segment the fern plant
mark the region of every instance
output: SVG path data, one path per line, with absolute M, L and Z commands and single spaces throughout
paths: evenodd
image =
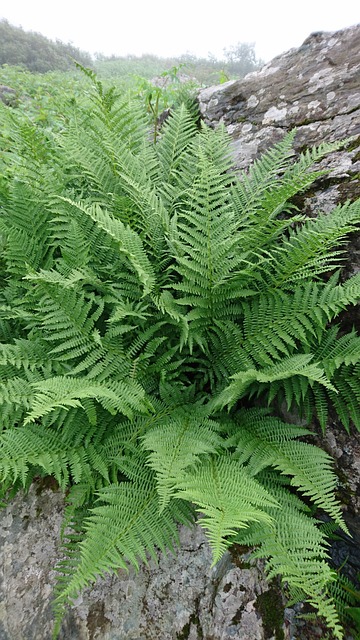
M 340 273 L 347 237 L 359 227 L 360 205 L 347 203 L 328 214 L 309 220 L 291 205 L 291 199 L 324 173 L 312 165 L 341 144 L 324 144 L 293 161 L 293 131 L 241 176 L 233 173 L 229 141 L 221 126 L 215 131 L 198 126 L 184 104 L 170 116 L 154 146 L 140 106 L 108 90 L 89 72 L 93 84 L 92 111 L 75 107 L 66 129 L 49 135 L 45 154 L 31 123 L 26 127 L 3 107 L 0 117 L 11 119 L 12 145 L 6 140 L 1 198 L 0 396 L 2 423 L 0 438 L 0 472 L 5 492 L 29 486 L 35 476 L 51 474 L 67 493 L 63 540 L 65 559 L 59 564 L 55 603 L 57 636 L 67 604 L 100 574 L 143 561 L 177 542 L 178 523 L 193 524 L 197 514 L 212 547 L 214 564 L 235 540 L 256 548 L 256 554 L 266 558 L 269 576 L 281 575 L 295 593 L 313 605 L 339 640 L 343 635 L 329 587 L 336 578 L 327 561 L 327 539 L 312 514 L 318 507 L 346 530 L 335 495 L 336 479 L 329 456 L 308 442 L 312 431 L 280 420 L 279 407 L 282 403 L 326 427 L 329 408 L 335 409 L 346 429 L 353 421 L 358 428 L 360 338 L 354 329 L 346 334 L 336 320 L 342 311 L 359 300 L 360 273 L 343 282 Z

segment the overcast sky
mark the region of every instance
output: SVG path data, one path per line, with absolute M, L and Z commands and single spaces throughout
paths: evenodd
M 206 57 L 210 52 L 221 58 L 224 49 L 241 42 L 254 43 L 257 57 L 267 61 L 276 55 L 301 44 L 309 34 L 315 31 L 333 31 L 360 23 L 360 0 L 217 0 L 204 2 L 198 0 L 81 0 L 0 0 L 0 18 L 6 18 L 10 23 L 28 30 L 37 31 L 50 38 L 72 43 L 81 49 L 91 53 L 100 52 L 108 55 L 115 54 L 119 55 L 151 53 L 161 56 L 177 56 L 187 52 Z

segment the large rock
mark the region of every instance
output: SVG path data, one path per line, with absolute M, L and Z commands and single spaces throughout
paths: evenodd
M 263 152 L 283 138 L 286 132 L 296 128 L 294 147 L 296 153 L 322 143 L 350 138 L 350 143 L 340 150 L 331 154 L 319 164 L 331 172 L 319 181 L 296 202 L 303 212 L 314 215 L 320 212 L 327 213 L 339 203 L 360 199 L 360 25 L 332 33 L 315 33 L 309 36 L 301 46 L 275 58 L 258 72 L 248 74 L 244 79 L 205 89 L 199 93 L 200 108 L 204 121 L 213 128 L 223 123 L 232 139 L 234 166 L 243 170 Z M 336 566 L 345 565 L 349 577 L 356 581 L 360 567 L 360 434 L 353 431 L 348 434 L 334 422 L 329 424 L 325 434 L 316 434 L 317 444 L 327 450 L 334 458 L 339 478 L 339 497 L 343 503 L 345 517 L 353 538 L 342 537 L 332 546 L 332 555 Z M 360 270 L 360 234 L 355 234 L 347 247 L 345 272 L 348 276 Z M 352 325 L 360 326 L 360 305 L 350 311 L 344 319 L 350 329 Z M 317 637 L 313 629 L 308 637 Z
M 61 640 L 173 640 L 177 639 L 262 640 L 269 637 L 269 623 L 264 609 L 264 599 L 269 598 L 279 609 L 278 628 L 284 623 L 280 595 L 265 581 L 261 563 L 248 564 L 247 558 L 236 552 L 226 554 L 218 565 L 211 567 L 211 553 L 200 528 L 180 530 L 181 549 L 178 555 L 160 555 L 157 565 L 152 560 L 137 573 L 130 568 L 128 574 L 123 570 L 98 581 L 96 585 L 80 595 L 65 620 L 60 636 Z M 50 640 L 53 625 L 51 603 L 55 578 L 54 565 L 59 555 L 59 540 L 63 507 L 63 496 L 59 491 L 49 489 L 42 483 L 34 483 L 27 497 L 20 495 L 1 513 L 0 534 L 2 557 L 0 572 L 0 640 Z
M 237 548 L 225 555 L 219 566 L 212 568 L 209 548 L 200 530 L 181 530 L 181 548 L 177 556 L 160 555 L 158 564 L 151 562 L 136 574 L 132 570 L 107 577 L 80 595 L 65 620 L 62 632 L 62 640 L 222 640 L 291 640 L 309 640 L 324 637 L 325 629 L 298 625 L 294 632 L 293 611 L 287 610 L 284 616 L 279 595 L 275 587 L 265 582 L 261 563 L 250 564 Z M 276 58 L 259 72 L 252 73 L 242 80 L 204 90 L 200 93 L 200 104 L 204 120 L 213 127 L 223 121 L 233 139 L 234 163 L 244 168 L 264 150 L 283 137 L 287 130 L 297 126 L 295 146 L 299 150 L 325 141 L 354 136 L 352 143 L 345 150 L 332 154 L 326 163 L 332 168 L 331 174 L 304 197 L 303 204 L 308 211 L 330 210 L 336 202 L 359 197 L 360 81 L 360 26 L 331 34 L 312 34 L 300 48 Z M 59 556 L 59 539 L 63 498 L 59 492 L 35 483 L 26 497 L 19 495 L 0 515 L 0 534 L 2 549 L 2 561 L 0 569 L 0 640 L 50 640 L 52 619 L 51 603 L 55 574 L 53 568 Z M 328 431 L 324 446 L 333 453 L 342 470 L 341 485 L 344 495 L 351 493 L 349 523 L 354 531 L 358 528 L 360 461 L 360 434 L 350 437 L 335 426 Z M 360 243 L 351 246 L 351 270 L 360 268 Z M 271 615 L 278 610 L 275 622 Z M 325 440 L 320 434 L 319 444 Z
M 283 138 L 284 133 L 296 127 L 295 149 L 299 151 L 326 142 L 353 137 L 353 141 L 345 150 L 331 154 L 324 164 L 333 170 L 315 193 L 311 193 L 305 203 L 308 210 L 330 210 L 336 203 L 360 198 L 360 25 L 332 33 L 314 33 L 301 46 L 275 58 L 258 72 L 251 73 L 241 80 L 202 90 L 199 95 L 200 109 L 205 122 L 211 126 L 216 126 L 222 121 L 232 138 L 235 165 L 239 168 L 245 168 L 265 150 Z
M 360 135 L 359 111 L 360 105 L 360 25 L 334 33 L 313 33 L 301 46 L 273 59 L 259 71 L 249 74 L 242 80 L 228 82 L 217 87 L 212 87 L 202 90 L 199 95 L 201 112 L 206 122 L 212 126 L 223 121 L 237 144 L 238 166 L 245 166 L 270 144 L 280 139 L 285 130 L 298 127 L 297 146 L 309 146 L 322 141 L 356 134 Z

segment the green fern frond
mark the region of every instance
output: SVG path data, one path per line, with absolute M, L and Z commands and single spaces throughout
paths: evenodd
M 234 186 L 234 198 L 241 216 L 240 221 L 245 220 L 249 225 L 256 221 L 255 234 L 262 226 L 266 227 L 270 219 L 282 212 L 291 198 L 297 193 L 304 190 L 312 184 L 315 180 L 326 172 L 322 170 L 308 171 L 314 164 L 329 153 L 337 150 L 347 142 L 324 143 L 317 147 L 302 153 L 297 161 L 291 164 L 290 162 L 294 154 L 292 146 L 297 131 L 293 130 L 284 135 L 283 139 L 268 150 L 258 159 L 252 165 L 247 172 L 241 175 L 241 180 Z
M 181 107 L 172 114 L 165 123 L 162 129 L 160 138 L 156 146 L 156 150 L 159 160 L 161 168 L 162 178 L 166 185 L 174 183 L 176 186 L 181 173 L 182 165 L 186 160 L 184 154 L 195 136 L 196 129 L 193 117 L 183 104 Z M 177 189 L 174 193 L 178 194 Z
M 68 270 L 82 270 L 90 262 L 90 247 L 88 239 L 83 232 L 80 224 L 75 220 L 70 220 L 66 216 L 62 223 L 62 229 L 60 225 L 61 220 L 52 220 L 53 242 L 56 246 L 56 239 L 61 233 L 61 244 L 59 241 L 62 259 L 67 266 Z
M 178 484 L 178 497 L 194 502 L 198 506 L 198 510 L 202 516 L 198 522 L 206 530 L 213 553 L 213 565 L 217 562 L 231 543 L 238 529 L 247 528 L 253 521 L 271 525 L 273 519 L 267 512 L 267 507 L 271 506 L 276 508 L 279 506 L 277 500 L 236 461 L 228 457 L 221 456 L 208 461 L 194 469 L 188 470 Z
M 359 411 L 360 401 L 360 362 L 355 365 L 342 365 L 335 374 L 333 378 L 339 392 L 337 395 L 329 390 L 329 396 L 342 423 L 348 432 L 350 428 L 351 421 L 355 424 L 356 428 L 360 431 L 360 415 Z
M 86 191 L 90 191 L 97 202 L 99 192 L 104 195 L 103 203 L 107 209 L 112 210 L 117 218 L 131 225 L 134 230 L 141 228 L 145 240 L 160 261 L 165 247 L 163 234 L 168 225 L 168 214 L 162 200 L 155 191 L 153 183 L 158 178 L 159 168 L 155 152 L 150 143 L 146 144 L 146 129 L 145 120 L 138 106 L 124 101 L 116 112 L 112 107 L 110 115 L 106 110 L 104 115 L 102 105 L 97 102 L 91 123 L 87 122 L 83 132 L 79 133 L 79 126 L 69 132 L 64 149 L 73 160 L 75 173 L 80 169 L 81 176 L 86 176 L 88 184 Z M 127 212 L 118 208 L 118 203 L 126 203 Z
M 360 279 L 358 273 L 343 284 L 338 284 L 339 272 L 335 272 L 326 283 L 309 281 L 305 286 L 302 284 L 296 286 L 289 298 L 296 304 L 296 310 L 300 315 L 300 305 L 302 300 L 306 315 L 311 322 L 313 328 L 312 333 L 322 337 L 323 332 L 329 321 L 335 319 L 343 309 L 358 301 L 360 293 Z M 309 328 L 312 326 L 308 323 Z
M 77 407 L 83 407 L 81 401 L 90 398 L 94 398 L 107 410 L 111 413 L 119 412 L 131 418 L 134 411 L 147 412 L 150 406 L 143 389 L 135 382 L 129 380 L 125 382 L 117 381 L 107 384 L 94 382 L 90 380 L 67 377 L 51 377 L 41 382 L 32 384 L 34 394 L 31 405 L 31 410 L 25 420 L 25 424 L 32 422 L 44 416 L 58 408 Z
M 234 190 L 234 194 L 241 213 L 246 215 L 254 210 L 261 197 L 288 166 L 289 160 L 294 155 L 293 144 L 296 132 L 294 128 L 293 130 L 286 134 L 280 142 L 274 145 L 252 164 L 248 172 L 241 174 L 241 180 Z
M 52 264 L 52 249 L 49 239 L 49 224 L 51 217 L 49 209 L 49 203 L 45 195 L 37 188 L 20 179 L 13 184 L 9 199 L 2 212 L 0 227 L 4 240 L 4 257 L 7 262 L 9 273 L 20 276 L 25 275 L 30 267 L 34 269 Z
M 44 365 L 48 361 L 47 346 L 45 342 L 39 338 L 33 337 L 31 340 L 18 338 L 14 340 L 14 344 L 4 344 L 0 343 L 0 366 L 11 365 L 17 369 L 28 369 L 33 370 Z
M 254 411 L 241 411 L 236 418 L 236 430 L 231 440 L 232 444 L 236 445 L 237 457 L 241 464 L 247 463 L 250 471 L 254 476 L 267 467 L 271 466 L 284 475 L 289 477 L 289 484 L 300 490 L 302 494 L 310 498 L 313 503 L 325 510 L 336 523 L 346 531 L 346 526 L 342 518 L 340 507 L 335 497 L 335 491 L 337 484 L 337 479 L 332 469 L 332 458 L 322 450 L 308 443 L 295 440 L 300 435 L 306 435 L 310 433 L 305 429 L 287 424 L 276 418 Z
M 265 485 L 270 487 L 273 494 L 278 500 L 282 508 L 278 509 L 269 508 L 269 513 L 275 517 L 275 523 L 270 527 L 266 524 L 260 525 L 254 522 L 248 530 L 240 530 L 235 539 L 238 543 L 257 547 L 253 553 L 253 557 L 266 558 L 266 569 L 269 579 L 278 576 L 286 583 L 292 594 L 297 593 L 299 599 L 308 601 L 317 611 L 319 616 L 323 617 L 336 638 L 342 640 L 343 634 L 335 604 L 330 591 L 335 575 L 328 563 L 328 543 L 325 536 L 312 518 L 299 508 L 291 495 L 276 480 L 274 476 L 265 473 L 258 476 Z
M 157 488 L 159 495 L 161 512 L 176 493 L 177 484 L 182 478 L 184 470 L 191 468 L 197 465 L 203 455 L 215 453 L 222 448 L 222 440 L 217 433 L 219 426 L 215 421 L 203 418 L 204 412 L 193 406 L 193 410 L 182 411 L 178 408 L 174 416 L 164 420 L 154 428 L 148 430 L 142 439 L 144 449 L 151 452 L 148 457 L 148 464 L 156 472 L 157 482 Z
M 262 367 L 270 365 L 274 362 L 292 354 L 295 350 L 298 343 L 309 344 L 311 335 L 317 333 L 323 316 L 321 312 L 317 313 L 317 301 L 319 294 L 315 284 L 310 283 L 305 287 L 300 287 L 295 291 L 293 296 L 288 295 L 284 292 L 270 292 L 252 298 L 248 301 L 243 301 L 243 317 L 242 322 L 244 337 L 242 344 L 242 349 L 253 362 Z
M 32 425 L 25 428 L 21 427 L 14 429 L 8 428 L 0 437 L 0 473 L 3 482 L 9 479 L 14 482 L 19 478 L 24 487 L 29 473 L 33 467 L 41 470 L 43 474 L 53 475 L 63 489 L 68 485 L 71 477 L 75 483 L 84 478 L 90 486 L 94 467 L 100 467 L 96 462 L 98 454 L 90 444 L 85 448 L 80 442 L 74 443 L 74 439 L 66 441 L 62 435 L 43 428 L 37 425 Z
M 334 371 L 338 369 L 343 365 L 347 366 L 352 365 L 356 365 L 360 360 L 360 336 L 357 335 L 354 329 L 347 334 L 338 337 L 337 332 L 338 334 L 339 327 L 335 327 L 336 331 L 336 341 L 335 339 L 330 350 L 329 345 L 325 350 L 322 345 L 322 361 L 329 376 L 333 375 Z
M 272 391 L 272 383 L 279 381 L 284 382 L 284 394 L 287 400 L 288 408 L 293 404 L 294 396 L 298 403 L 305 388 L 293 386 L 286 384 L 287 380 L 293 381 L 298 375 L 306 378 L 305 391 L 308 384 L 317 383 L 336 393 L 336 389 L 330 382 L 324 374 L 324 370 L 319 367 L 317 363 L 312 362 L 313 358 L 313 354 L 298 354 L 282 360 L 271 366 L 261 370 L 251 369 L 239 372 L 231 376 L 234 381 L 224 389 L 214 401 L 213 405 L 215 410 L 217 408 L 222 408 L 227 405 L 231 407 L 241 398 L 245 395 L 249 388 L 254 382 L 258 383 L 257 387 L 263 384 L 269 384 L 269 397 L 275 395 Z M 278 388 L 276 385 L 275 392 Z
M 347 236 L 358 228 L 360 223 L 360 203 L 354 202 L 336 207 L 331 213 L 320 215 L 313 219 L 307 220 L 298 228 L 290 229 L 287 237 L 279 246 L 274 248 L 272 252 L 272 261 L 264 279 L 269 287 L 287 288 L 292 286 L 301 280 L 305 280 L 334 269 L 338 267 L 344 254 L 338 248 L 344 243 Z
M 76 565 L 74 573 L 59 597 L 60 602 L 74 598 L 78 591 L 104 573 L 116 570 L 121 567 L 127 571 L 127 562 L 138 568 L 139 561 L 147 562 L 147 553 L 155 560 L 157 547 L 162 550 L 171 549 L 178 539 L 177 522 L 191 522 L 191 512 L 182 501 L 171 502 L 159 515 L 157 492 L 151 474 L 143 472 L 142 482 L 137 483 L 123 482 L 119 484 L 112 484 L 98 492 L 98 497 L 100 504 L 91 510 L 85 524 L 86 538 L 80 544 L 80 560 Z
M 36 285 L 38 289 L 36 316 L 32 319 L 42 331 L 42 338 L 53 346 L 50 356 L 63 361 L 70 360 L 76 361 L 76 359 L 89 353 L 98 346 L 98 342 L 95 325 L 103 310 L 104 302 L 100 297 L 87 296 L 75 289 L 61 287 L 59 282 L 53 283 L 44 282 L 44 273 Z
M 67 269 L 63 274 L 62 269 L 56 270 L 57 269 L 49 270 L 41 269 L 37 271 L 30 271 L 24 278 L 24 280 L 30 280 L 34 282 L 40 282 L 52 285 L 57 285 L 62 288 L 69 289 L 73 289 L 80 283 L 92 281 L 90 273 L 85 271 L 85 269 Z M 101 281 L 96 281 L 95 277 L 95 283 L 100 285 Z
M 219 174 L 218 168 L 211 164 L 215 151 L 213 147 L 216 137 L 215 132 L 213 136 L 206 135 L 205 139 L 197 151 L 198 155 L 195 176 L 186 193 L 187 201 L 186 210 L 179 207 L 177 218 L 172 227 L 170 241 L 175 251 L 176 270 L 180 280 L 171 287 L 181 295 L 177 299 L 178 304 L 188 307 L 189 332 L 199 333 L 199 340 L 206 327 L 210 325 L 213 319 L 224 313 L 224 302 L 227 298 L 227 285 L 219 286 L 240 262 L 236 249 L 239 241 L 236 231 L 234 215 L 228 200 L 228 189 L 231 177 L 227 174 Z
M 21 378 L 16 376 L 8 379 L 0 384 L 0 404 L 6 404 L 11 405 L 14 407 L 23 407 L 26 409 L 30 407 L 34 394 L 31 382 L 25 378 Z
M 320 306 L 328 316 L 328 320 L 335 318 L 338 314 L 350 305 L 353 305 L 358 303 L 360 296 L 360 273 L 356 273 L 342 284 L 334 286 L 334 280 L 330 279 L 328 285 L 324 287 L 323 293 L 319 301 Z
M 336 410 L 338 416 L 348 431 L 351 419 L 359 429 L 360 425 L 358 409 L 360 395 L 358 372 L 360 357 L 360 346 L 359 337 L 354 330 L 339 337 L 339 326 L 333 325 L 321 332 L 319 337 L 313 337 L 310 341 L 309 348 L 314 352 L 314 358 L 323 369 L 326 377 L 337 390 L 321 385 L 315 382 L 307 387 L 296 383 L 296 379 L 291 380 L 292 391 L 280 386 L 274 387 L 273 391 L 269 390 L 269 400 L 277 395 L 280 402 L 285 398 L 289 405 L 296 402 L 299 411 L 309 422 L 315 416 L 319 421 L 321 428 L 325 431 L 331 403 Z
M 353 625 L 352 612 L 359 613 L 360 597 L 360 592 L 352 582 L 344 575 L 338 572 L 337 571 L 336 578 L 329 586 L 329 594 L 333 597 L 340 619 L 345 622 L 352 628 Z
M 162 314 L 166 315 L 180 325 L 180 351 L 188 339 L 189 328 L 188 321 L 185 314 L 183 312 L 183 308 L 168 290 L 163 290 L 158 297 L 153 297 L 153 301 L 156 306 L 161 312 Z
M 154 273 L 143 247 L 142 241 L 136 232 L 126 226 L 119 220 L 110 216 L 107 212 L 102 210 L 99 205 L 92 205 L 90 208 L 85 205 L 66 200 L 72 207 L 80 209 L 81 212 L 87 215 L 116 242 L 120 252 L 127 258 L 137 274 L 144 287 L 144 296 L 150 292 L 154 286 Z

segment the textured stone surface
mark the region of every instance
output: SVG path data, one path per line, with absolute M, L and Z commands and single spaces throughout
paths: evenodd
M 333 34 L 325 33 L 311 35 L 299 49 L 294 49 L 274 59 L 259 71 L 249 74 L 242 80 L 228 82 L 217 87 L 210 87 L 200 92 L 200 107 L 205 120 L 211 126 L 223 121 L 233 138 L 245 144 L 237 161 L 244 166 L 277 137 L 281 138 L 281 131 L 298 127 L 298 144 L 318 143 L 325 135 L 326 139 L 342 137 L 360 133 L 359 118 L 360 96 L 360 26 L 343 30 Z
M 321 143 L 353 137 L 353 143 L 346 149 L 330 155 L 322 164 L 333 169 L 326 181 L 319 184 L 305 202 L 307 211 L 331 210 L 336 203 L 360 198 L 360 25 L 334 33 L 313 33 L 300 47 L 275 58 L 259 71 L 247 75 L 244 79 L 205 89 L 199 93 L 200 110 L 204 119 L 211 127 L 223 122 L 232 138 L 235 165 L 239 168 L 245 168 L 265 150 L 282 139 L 285 133 L 295 127 L 297 131 L 294 147 L 298 151 Z
M 181 550 L 177 556 L 159 554 L 158 565 L 152 561 L 135 573 L 131 568 L 127 574 L 124 570 L 98 581 L 94 588 L 86 590 L 78 597 L 64 623 L 61 635 L 61 640 L 155 640 L 174 640 L 178 638 L 218 640 L 265 640 L 261 617 L 256 610 L 257 597 L 270 589 L 264 578 L 261 563 L 242 567 L 238 557 L 235 565 L 230 554 L 226 554 L 218 565 L 212 569 L 209 548 L 200 529 L 181 529 Z M 53 567 L 58 557 L 63 498 L 61 494 L 35 483 L 26 497 L 20 495 L 0 514 L 0 538 L 2 553 L 0 580 L 0 640 L 47 640 L 51 639 L 52 621 L 51 600 L 55 576 Z
M 360 199 L 360 25 L 332 33 L 316 33 L 309 36 L 301 46 L 277 57 L 263 67 L 260 71 L 249 74 L 243 79 L 203 90 L 199 94 L 200 109 L 205 122 L 214 128 L 222 121 L 232 139 L 232 147 L 235 167 L 245 169 L 263 152 L 282 139 L 287 132 L 295 128 L 296 134 L 294 144 L 295 153 L 328 142 L 351 139 L 347 145 L 323 159 L 318 166 L 330 170 L 328 174 L 314 184 L 309 191 L 296 198 L 296 204 L 302 212 L 312 216 L 322 212 L 328 214 L 337 204 Z M 344 275 L 348 276 L 360 270 L 360 234 L 356 235 L 348 246 Z M 349 315 L 349 323 L 360 324 L 360 308 Z
M 26 499 L 20 494 L 9 507 L 0 513 L 0 536 L 1 554 L 0 577 L 0 640 L 34 640 L 38 638 L 51 639 L 52 620 L 51 598 L 54 575 L 52 568 L 56 554 L 61 523 L 63 498 L 60 493 L 54 493 L 48 490 L 42 491 L 41 486 L 34 485 Z

